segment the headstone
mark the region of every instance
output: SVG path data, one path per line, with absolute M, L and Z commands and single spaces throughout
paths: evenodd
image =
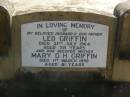
M 118 26 L 119 29 L 118 30 L 120 34 L 118 39 L 121 39 L 118 41 L 120 48 L 119 46 L 120 57 L 124 57 L 122 58 L 129 57 L 130 55 L 130 51 L 129 53 L 130 47 L 130 41 L 129 43 L 130 39 L 129 37 L 130 35 L 129 31 L 130 31 L 129 29 L 130 25 L 130 19 L 129 21 L 130 17 L 130 3 L 128 2 L 123 2 L 125 3 L 121 3 L 117 5 L 114 12 L 115 16 L 117 16 L 119 19 L 119 28 Z
M 20 1 L 14 1 L 4 0 L 5 4 L 10 14 L 13 18 L 11 20 L 12 27 L 11 40 L 11 48 L 9 52 L 9 58 L 5 63 L 5 60 L 1 62 L 2 66 L 6 63 L 11 73 L 0 71 L 2 74 L 1 78 L 5 78 L 5 74 L 12 77 L 19 72 L 27 72 L 36 73 L 41 72 L 49 78 L 57 79 L 62 79 L 66 80 L 73 79 L 81 80 L 90 79 L 100 79 L 100 77 L 104 79 L 112 79 L 112 72 L 114 60 L 115 36 L 116 32 L 116 28 L 117 20 L 113 14 L 111 13 L 116 3 L 112 3 L 109 7 L 105 5 L 109 2 L 97 2 L 96 4 L 90 1 L 79 0 L 77 1 L 69 0 L 71 1 L 65 0 L 61 0 L 60 2 L 56 0 L 52 0 L 51 2 L 38 0 L 37 1 L 31 0 L 24 2 L 26 0 Z
M 114 58 L 115 32 L 117 22 L 115 17 L 111 15 L 107 15 L 103 14 L 88 12 L 85 10 L 82 11 L 75 7 L 75 11 L 71 8 L 66 7 L 61 9 L 57 7 L 56 9 L 54 6 L 53 11 L 49 10 L 43 10 L 40 12 L 34 11 L 36 12 L 28 12 L 30 11 L 22 12 L 17 12 L 13 18 L 12 23 L 13 23 L 12 30 L 13 37 L 12 43 L 14 54 L 14 62 L 16 70 L 22 70 L 34 72 L 47 72 L 51 74 L 49 75 L 64 77 L 69 73 L 69 77 L 73 77 L 73 75 L 77 75 L 81 76 L 80 74 L 84 73 L 84 75 L 90 72 L 94 72 L 100 74 L 102 77 L 110 79 L 112 72 L 112 67 Z M 76 73 L 70 73 L 74 71 Z
M 124 2 L 119 4 L 118 4 L 115 9 L 114 12 L 115 16 L 117 16 L 118 20 L 118 25 L 117 30 L 118 34 L 117 37 L 118 35 L 117 40 L 117 51 L 116 49 L 117 53 L 117 57 L 114 63 L 113 78 L 113 80 L 128 81 L 130 81 L 130 75 L 129 77 L 130 71 L 130 60 L 129 62 L 130 56 L 130 37 L 129 39 L 130 35 L 130 3 L 128 2 Z
M 9 44 L 10 40 L 10 34 L 9 36 L 10 32 L 10 18 L 8 13 L 6 9 L 0 6 L 0 57 L 4 57 L 8 55 L 8 51 L 10 43 Z
M 10 17 L 8 12 L 4 7 L 0 6 L 0 79 L 6 79 L 12 77 L 13 74 L 12 74 L 14 70 L 11 69 L 13 69 L 12 64 L 12 59 L 11 55 L 12 57 L 11 50 L 11 39 L 10 24 Z

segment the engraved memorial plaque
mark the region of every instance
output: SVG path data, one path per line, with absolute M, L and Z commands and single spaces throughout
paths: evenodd
M 43 21 L 39 22 L 35 22 L 23 24 L 21 26 L 21 46 L 22 50 L 21 53 L 22 57 L 22 61 L 21 65 L 23 66 L 38 67 L 78 67 L 87 68 L 85 67 L 92 68 L 98 68 L 98 67 L 102 68 L 106 68 L 107 58 L 108 41 L 108 37 L 109 27 L 105 25 L 94 23 L 89 22 L 73 21 Z

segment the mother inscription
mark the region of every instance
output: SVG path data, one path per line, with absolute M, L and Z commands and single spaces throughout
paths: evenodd
M 88 22 L 78 21 L 42 21 L 38 22 L 35 22 L 22 24 L 21 27 L 22 55 L 22 66 L 41 67 L 106 67 L 107 55 L 108 41 L 108 37 L 109 27 L 105 25 L 101 24 Z

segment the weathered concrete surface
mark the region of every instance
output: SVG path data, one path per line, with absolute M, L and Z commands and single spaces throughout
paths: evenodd
M 48 10 L 46 11 L 52 10 L 50 11 L 57 10 L 62 10 L 62 12 L 64 8 L 64 11 L 68 9 L 70 9 L 76 11 L 90 11 L 90 8 L 94 13 L 94 11 L 98 11 L 98 12 L 103 14 L 106 13 L 113 14 L 113 11 L 116 5 L 121 2 L 127 1 L 129 0 L 50 0 L 52 1 L 48 0 L 0 0 L 1 1 L 0 3 L 4 5 L 7 9 L 9 9 L 11 15 L 15 15 L 15 13 L 20 12 L 25 12 L 23 13 L 27 12 L 27 13 L 32 10 L 33 11 L 39 11 Z
M 117 54 L 118 58 L 116 59 L 115 60 L 113 74 L 113 79 L 116 80 L 121 80 L 130 81 L 130 32 L 129 34 L 130 30 L 130 2 L 126 2 L 118 4 L 118 7 L 117 5 L 114 11 L 115 16 L 117 16 L 119 21 L 118 22 L 118 26 L 117 30 L 118 34 L 117 41 Z
M 130 60 L 124 59 L 125 60 L 117 59 L 116 58 L 113 68 L 113 80 L 124 81 L 130 81 Z
M 111 78 L 112 74 L 112 67 L 114 59 L 114 53 L 116 25 L 117 22 L 116 19 L 110 11 L 110 6 L 103 9 L 100 5 L 103 4 L 107 3 L 109 2 L 104 2 L 96 1 L 99 6 L 97 4 L 94 9 L 92 6 L 92 3 L 94 7 L 94 3 L 90 1 L 70 1 L 66 0 L 60 1 L 52 0 L 52 2 L 47 1 L 49 0 L 41 1 L 33 1 L 31 0 L 26 2 L 17 0 L 16 1 L 4 0 L 2 2 L 7 9 L 8 9 L 11 16 L 13 16 L 12 26 L 11 41 L 12 42 L 11 47 L 11 51 L 9 56 L 9 60 L 1 60 L 1 67 L 3 68 L 0 68 L 1 74 L 0 78 L 5 78 L 12 77 L 14 73 L 20 69 L 21 65 L 21 55 L 20 51 L 21 47 L 20 34 L 21 24 L 29 22 L 41 21 L 46 20 L 74 20 L 87 21 L 102 24 L 109 26 L 109 35 L 108 52 L 107 65 L 107 69 L 102 70 L 98 69 L 96 71 L 100 72 L 102 77 L 109 79 Z M 82 72 L 87 73 L 88 69 L 82 68 L 84 69 L 72 69 L 72 70 L 77 71 L 84 71 Z M 70 69 L 64 69 L 66 70 L 61 70 L 63 72 L 67 71 L 66 74 L 69 70 L 70 72 Z M 112 3 L 111 7 L 112 9 L 115 3 L 116 2 Z M 38 69 L 38 71 L 44 71 L 44 69 Z M 97 10 L 96 6 L 97 8 L 98 6 L 100 10 Z M 37 71 L 37 69 L 34 69 L 34 71 Z M 59 70 L 61 69 L 53 69 L 55 70 Z M 110 4 L 111 1 L 109 1 Z M 51 72 L 52 70 L 52 69 L 50 70 Z M 102 8 L 102 12 L 101 10 Z
M 15 16 L 13 18 L 17 20 L 17 22 L 15 21 L 13 25 L 14 28 L 13 29 L 11 37 L 12 37 L 12 44 L 9 54 L 9 58 L 2 60 L 1 61 L 1 66 L 0 70 L 1 78 L 8 78 L 12 77 L 14 73 L 20 66 L 20 41 L 19 42 L 18 38 L 20 39 L 20 25 L 18 24 L 24 23 L 27 21 L 25 20 L 32 22 L 30 21 L 45 20 L 51 20 L 53 19 L 57 20 L 61 20 L 57 18 L 56 14 L 55 17 L 56 18 L 52 18 L 53 14 L 46 18 L 42 17 L 41 14 L 45 14 L 40 12 L 46 12 L 46 13 L 51 11 L 54 12 L 60 11 L 61 13 L 62 11 L 66 12 L 68 11 L 72 13 L 73 15 L 69 17 L 66 16 L 64 19 L 72 20 L 72 18 L 75 18 L 75 20 L 81 20 L 79 19 L 86 20 L 86 19 L 92 22 L 100 23 L 105 24 L 110 26 L 110 44 L 109 49 L 108 64 L 111 70 L 110 69 L 110 73 L 108 72 L 110 74 L 109 78 L 111 77 L 112 69 L 112 65 L 114 56 L 113 54 L 115 43 L 114 44 L 115 39 L 115 35 L 116 23 L 117 22 L 115 17 L 113 16 L 113 12 L 115 5 L 116 5 L 120 2 L 125 1 L 127 0 L 93 0 L 95 1 L 89 0 L 75 0 L 77 1 L 71 0 L 51 0 L 51 2 L 47 0 L 21 0 L 1 0 L 1 4 L 3 4 L 5 8 L 7 8 L 8 9 L 11 16 Z M 38 12 L 38 14 L 29 14 L 24 16 L 24 14 L 31 13 L 32 13 L 33 11 L 33 13 Z M 38 17 L 41 19 L 36 19 L 34 18 Z M 22 17 L 20 20 L 19 17 Z M 38 71 L 36 70 L 34 69 L 34 71 Z M 123 78 L 120 80 L 124 80 Z M 78 12 L 77 13 L 77 14 L 74 13 Z M 82 15 L 80 14 L 81 12 L 82 14 Z M 51 19 L 48 18 L 52 17 L 51 18 Z M 62 17 L 61 21 L 63 19 Z M 76 15 L 79 14 L 81 15 Z
M 12 73 L 10 63 L 12 63 L 10 53 L 10 47 L 11 49 L 10 45 L 11 41 L 10 43 L 10 34 L 11 36 L 10 29 L 10 17 L 7 11 L 8 10 L 6 10 L 2 7 L 0 7 L 0 77 L 4 76 L 2 77 L 6 78 L 10 76 L 9 72 L 10 73 Z
M 8 51 L 9 47 L 10 37 L 9 38 L 10 34 L 10 18 L 8 13 L 7 10 L 0 6 L 0 57 L 4 57 L 8 55 Z
M 13 18 L 12 23 L 13 21 L 12 30 L 13 37 L 12 44 L 12 48 L 14 52 L 14 65 L 15 71 L 19 70 L 21 66 L 21 52 L 20 54 L 21 46 L 21 40 L 17 40 L 22 36 L 20 36 L 21 30 L 21 24 L 27 23 L 29 22 L 42 21 L 65 20 L 72 21 L 70 20 L 83 21 L 87 21 L 102 24 L 109 26 L 109 38 L 108 49 L 107 64 L 107 68 L 105 69 L 101 69 L 97 68 L 96 70 L 85 68 L 81 68 L 77 69 L 75 68 L 67 69 L 63 68 L 65 69 L 47 68 L 34 68 L 30 69 L 28 68 L 29 70 L 42 72 L 47 71 L 52 71 L 52 75 L 56 75 L 60 77 L 58 78 L 62 77 L 62 73 L 64 73 L 64 76 L 67 76 L 68 72 L 77 71 L 77 72 L 80 71 L 79 73 L 82 72 L 87 75 L 89 75 L 89 72 L 87 71 L 97 71 L 94 73 L 98 72 L 105 78 L 109 79 L 111 78 L 112 68 L 113 61 L 114 57 L 114 49 L 115 41 L 114 43 L 115 38 L 116 22 L 117 24 L 116 18 L 108 16 L 97 14 L 92 13 L 72 12 L 57 12 L 59 11 L 52 12 L 54 11 L 50 12 L 49 11 L 47 12 L 39 12 L 28 14 L 21 15 L 15 16 Z M 71 73 L 68 74 L 73 77 Z M 79 77 L 82 75 L 76 75 Z M 50 77 L 52 76 L 47 76 Z M 58 72 L 60 73 L 57 73 Z
M 126 3 L 121 3 L 116 7 L 114 12 L 115 16 L 117 16 L 119 19 L 118 25 L 119 23 L 118 32 L 120 33 L 118 39 L 119 37 L 118 41 L 119 39 L 118 43 L 119 41 L 119 51 L 121 55 L 125 55 L 125 53 L 127 57 L 130 53 L 129 51 L 130 49 L 130 41 L 129 43 L 130 39 L 129 37 L 130 35 L 129 31 L 130 25 L 130 2 L 124 2 Z

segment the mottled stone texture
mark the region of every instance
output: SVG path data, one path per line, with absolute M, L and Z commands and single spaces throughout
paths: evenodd
M 2 7 L 0 7 L 0 57 L 4 57 L 7 56 L 10 43 L 9 44 L 10 40 L 10 18 L 8 13 L 6 9 Z
M 69 1 L 65 1 L 61 3 L 48 3 L 44 2 L 42 6 L 41 5 L 34 5 L 32 1 L 32 5 L 34 6 L 31 6 L 31 2 L 28 6 L 23 7 L 24 3 L 20 2 L 18 3 L 11 1 L 13 2 L 2 1 L 6 4 L 4 6 L 7 8 L 11 16 L 11 24 L 12 28 L 11 37 L 11 48 L 9 49 L 9 53 L 8 58 L 4 58 L 4 59 L 0 61 L 0 77 L 1 79 L 5 79 L 9 78 L 14 77 L 14 74 L 18 71 L 22 71 L 26 72 L 27 70 L 31 70 L 31 72 L 36 73 L 45 71 L 49 73 L 50 72 L 52 76 L 57 76 L 60 78 L 64 78 L 61 76 L 69 76 L 75 79 L 77 76 L 77 78 L 85 74 L 89 81 L 89 75 L 94 78 L 94 76 L 90 74 L 92 73 L 90 72 L 95 72 L 94 74 L 98 74 L 101 76 L 98 78 L 102 77 L 105 79 L 111 79 L 112 77 L 112 73 L 114 60 L 115 40 L 117 19 L 108 11 L 108 12 L 104 10 L 103 11 L 99 10 L 96 10 L 96 8 L 90 10 L 89 7 L 87 10 L 86 5 L 88 4 L 87 2 L 77 1 L 81 3 L 78 3 Z M 46 20 L 51 21 L 58 21 L 62 20 L 74 21 L 84 21 L 96 23 L 105 25 L 109 26 L 109 36 L 107 61 L 107 68 L 102 69 L 100 68 L 93 69 L 83 68 L 76 69 L 74 68 L 70 69 L 64 68 L 63 69 L 57 68 L 22 68 L 21 65 L 21 24 L 26 23 L 34 22 L 39 21 L 48 21 Z M 48 77 L 51 78 L 50 74 Z M 75 72 L 79 72 L 79 74 L 77 73 Z M 73 76 L 74 73 L 74 78 Z M 13 16 L 13 20 L 12 18 Z
M 92 72 L 99 73 L 101 77 L 102 77 L 105 79 L 111 79 L 112 75 L 112 70 L 114 59 L 115 38 L 116 26 L 117 21 L 115 17 L 111 16 L 104 15 L 100 14 L 97 14 L 89 12 L 77 12 L 68 9 L 68 12 L 60 11 L 55 11 L 39 12 L 35 12 L 27 14 L 25 13 L 21 15 L 18 15 L 14 16 L 12 22 L 13 22 L 12 29 L 12 49 L 14 52 L 13 56 L 14 62 L 13 67 L 15 67 L 15 71 L 21 70 L 27 72 L 25 71 L 29 70 L 34 73 L 40 72 L 44 72 L 45 71 L 49 73 L 48 78 L 53 78 L 57 77 L 63 79 L 63 78 L 72 77 L 72 79 L 79 78 L 83 75 L 85 74 L 87 76 L 84 78 L 88 78 L 89 74 L 94 78 L 93 74 L 92 76 L 91 73 Z M 84 21 L 96 23 L 105 25 L 109 26 L 109 41 L 108 43 L 107 68 L 98 68 L 94 69 L 86 68 L 69 68 L 71 69 L 63 68 L 26 68 L 21 68 L 21 38 L 21 24 L 34 22 L 39 21 L 60 21 L 64 21 L 62 20 L 70 21 Z M 79 73 L 76 73 L 77 72 Z M 79 75 L 80 74 L 82 75 Z
M 1 60 L 0 61 L 0 78 L 3 79 L 13 77 L 16 71 L 20 70 L 24 71 L 31 70 L 31 72 L 35 72 L 35 73 L 43 71 L 49 72 L 52 71 L 54 75 L 61 77 L 64 72 L 64 76 L 69 73 L 71 74 L 72 71 L 81 72 L 85 73 L 87 76 L 89 71 L 94 71 L 99 72 L 101 76 L 105 79 L 106 78 L 108 79 L 128 81 L 130 80 L 129 71 L 130 67 L 129 63 L 130 55 L 129 51 L 130 49 L 129 29 L 130 25 L 129 19 L 130 17 L 129 13 L 130 5 L 128 2 L 118 5 L 114 11 L 116 16 L 118 17 L 118 27 L 116 28 L 117 24 L 117 18 L 113 17 L 112 11 L 114 7 L 117 3 L 116 1 L 110 1 L 111 5 L 107 6 L 103 9 L 103 5 L 99 7 L 99 5 L 104 4 L 109 1 L 106 1 L 94 1 L 98 3 L 96 3 L 95 7 L 93 7 L 94 3 L 88 0 L 86 1 L 80 0 L 82 1 L 73 1 L 64 0 L 60 2 L 61 1 L 56 1 L 54 0 L 50 3 L 46 0 L 42 3 L 38 2 L 33 3 L 35 2 L 26 1 L 30 3 L 29 5 L 23 2 L 22 0 L 21 2 L 17 0 L 16 1 L 12 1 L 4 0 L 6 1 L 2 1 L 2 2 L 9 12 L 11 17 L 12 30 L 11 35 L 11 43 L 12 41 L 11 48 L 10 47 L 9 50 L 8 57 Z M 23 68 L 21 69 L 21 55 L 20 51 L 21 47 L 20 34 L 20 28 L 21 24 L 29 22 L 44 21 L 46 20 L 58 20 L 56 21 L 65 20 L 72 20 L 85 21 L 103 24 L 108 25 L 110 29 L 109 30 L 109 41 L 108 52 L 107 69 L 101 69 L 97 68 L 96 70 L 84 68 L 78 69 L 63 69 L 51 68 L 53 69 L 45 68 Z M 4 52 L 8 51 L 5 49 L 2 50 L 6 50 L 2 52 Z M 4 36 L 0 38 L 3 40 Z M 118 29 L 117 33 L 115 29 Z M 12 22 L 12 18 L 13 16 L 13 20 Z M 7 48 L 4 44 L 3 48 L 4 46 Z M 56 72 L 61 72 L 59 73 Z
M 117 5 L 114 11 L 115 16 L 117 16 L 118 20 L 118 24 L 117 31 L 118 35 L 117 36 L 117 46 L 116 44 L 117 50 L 116 48 L 118 58 L 116 59 L 115 60 L 113 74 L 113 79 L 117 80 L 121 80 L 130 81 L 130 4 L 129 2 L 125 2 L 123 3 L 119 3 L 121 4 Z

